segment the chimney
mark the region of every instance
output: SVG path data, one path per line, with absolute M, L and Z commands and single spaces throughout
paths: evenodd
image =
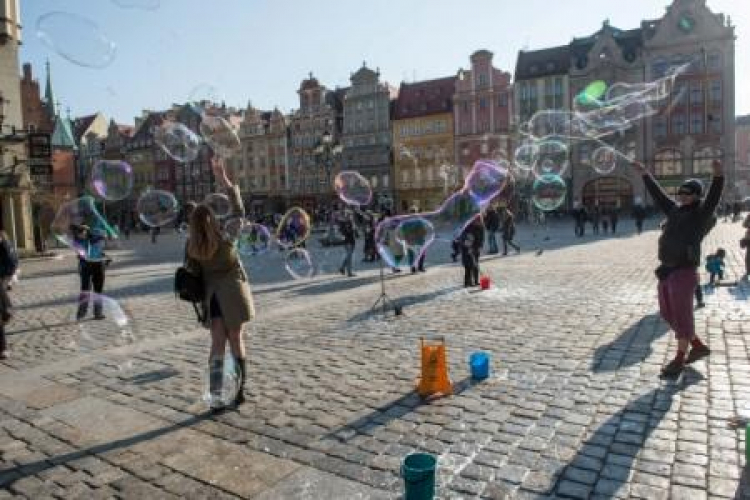
M 23 66 L 23 79 L 26 81 L 31 81 L 32 79 L 32 71 L 31 64 L 29 63 L 24 63 Z

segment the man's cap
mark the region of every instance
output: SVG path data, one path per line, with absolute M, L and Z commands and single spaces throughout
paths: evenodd
M 689 179 L 683 182 L 678 191 L 678 192 L 685 193 L 697 196 L 701 196 L 703 191 L 703 185 L 701 181 L 697 179 Z

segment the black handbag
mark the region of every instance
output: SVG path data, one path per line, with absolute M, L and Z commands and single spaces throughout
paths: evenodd
M 175 273 L 174 286 L 174 290 L 177 297 L 182 300 L 192 303 L 194 309 L 198 318 L 198 321 L 202 323 L 205 319 L 205 313 L 199 305 L 203 302 L 205 295 L 205 289 L 201 273 L 194 271 L 186 264 L 178 268 Z

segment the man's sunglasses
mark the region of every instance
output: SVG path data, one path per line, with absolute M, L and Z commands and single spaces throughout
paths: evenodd
M 694 193 L 690 191 L 679 190 L 677 193 L 679 195 L 694 195 Z

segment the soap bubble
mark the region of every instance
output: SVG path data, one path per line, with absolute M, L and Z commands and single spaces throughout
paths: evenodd
M 111 0 L 114 4 L 122 8 L 131 9 L 154 10 L 158 9 L 160 5 L 160 0 Z
M 549 174 L 563 175 L 567 170 L 569 165 L 568 152 L 567 146 L 562 142 L 554 140 L 547 140 L 539 143 L 539 153 L 537 162 L 535 166 L 535 171 L 536 175 Z
M 225 237 L 231 241 L 236 241 L 240 234 L 246 223 L 245 219 L 240 216 L 236 216 L 226 219 L 223 223 L 223 229 Z
M 237 240 L 237 248 L 239 253 L 244 256 L 251 256 L 263 254 L 270 250 L 272 239 L 269 229 L 264 225 L 252 222 L 247 222 L 239 233 Z
M 435 233 L 434 228 L 429 221 L 421 217 L 406 217 L 397 226 L 395 234 L 396 240 L 406 247 L 423 247 L 428 245 L 435 239 Z
M 166 121 L 156 128 L 154 132 L 154 140 L 161 148 L 165 153 L 175 160 L 181 162 L 189 162 L 195 160 L 199 153 L 201 141 L 199 137 L 184 124 L 171 121 Z
M 81 66 L 97 68 L 103 68 L 111 64 L 115 56 L 117 46 L 102 33 L 96 23 L 85 17 L 67 12 L 54 11 L 43 15 L 38 18 L 36 24 L 36 35 L 47 47 L 57 52 L 60 56 L 73 63 Z
M 315 271 L 310 254 L 305 248 L 295 247 L 286 253 L 285 258 L 285 268 L 292 278 L 299 279 L 311 278 Z
M 280 244 L 284 246 L 296 246 L 307 240 L 310 235 L 312 226 L 310 218 L 306 211 L 299 207 L 293 207 L 286 212 L 279 223 L 276 232 L 276 237 Z
M 227 120 L 220 116 L 204 113 L 200 125 L 200 131 L 207 144 L 210 146 L 217 155 L 223 158 L 228 158 L 235 154 L 241 148 L 241 144 L 237 134 L 234 128 Z
M 532 170 L 538 158 L 539 148 L 536 143 L 526 143 L 518 147 L 515 152 L 514 163 L 520 170 Z
M 532 202 L 537 208 L 543 211 L 551 211 L 556 209 L 561 206 L 565 199 L 567 192 L 567 187 L 565 182 L 559 175 L 553 174 L 543 174 L 536 179 L 532 186 Z
M 200 83 L 191 90 L 188 96 L 187 102 L 193 106 L 200 115 L 206 109 L 217 107 L 222 100 L 216 87 L 207 83 Z
M 116 201 L 124 199 L 131 193 L 133 185 L 133 171 L 131 166 L 126 162 L 119 160 L 101 160 L 96 162 L 92 169 L 91 176 L 91 184 L 94 191 L 102 198 L 109 201 Z
M 507 184 L 510 176 L 507 162 L 502 160 L 498 162 L 486 160 L 479 160 L 474 165 L 472 169 L 467 176 L 465 182 L 465 187 L 476 200 L 477 203 L 481 205 L 489 202 L 501 192 Z
M 444 241 L 451 241 L 459 236 L 475 217 L 479 216 L 481 212 L 481 206 L 474 197 L 464 190 L 453 194 L 434 212 L 423 216 L 433 225 L 436 234 L 435 238 Z
M 173 222 L 179 214 L 179 204 L 173 194 L 167 191 L 161 190 L 150 190 L 143 194 L 139 199 L 137 203 L 137 211 L 142 222 L 148 226 L 153 227 L 159 227 Z
M 617 152 L 612 148 L 608 146 L 598 147 L 592 154 L 591 165 L 598 174 L 605 175 L 614 171 L 617 165 Z
M 232 212 L 232 207 L 227 195 L 219 193 L 213 193 L 206 196 L 203 203 L 209 206 L 212 210 L 217 219 L 222 219 L 227 217 Z
M 376 228 L 374 236 L 378 252 L 386 264 L 390 267 L 396 268 L 401 266 L 404 262 L 404 257 L 406 254 L 406 250 L 402 242 L 396 236 L 396 232 L 398 227 L 407 216 L 395 217 L 388 218 L 379 223 Z
M 372 198 L 372 190 L 369 181 L 357 172 L 351 171 L 342 171 L 335 177 L 334 186 L 339 198 L 345 203 L 349 205 L 364 206 L 369 204 Z
M 51 232 L 59 242 L 75 251 L 80 257 L 93 259 L 97 258 L 95 253 L 100 253 L 103 242 L 99 237 L 116 237 L 117 235 L 97 209 L 93 197 L 85 196 L 65 203 L 59 209 L 50 226 Z M 96 235 L 93 246 L 90 238 L 86 238 L 81 234 L 80 229 L 88 229 L 90 235 Z
M 70 319 L 77 321 L 83 319 L 85 314 L 90 314 L 97 315 L 97 312 L 101 312 L 107 322 L 121 328 L 127 326 L 132 320 L 116 300 L 110 297 L 92 292 L 80 292 L 76 309 L 73 314 L 76 315 Z
M 231 405 L 236 397 L 240 389 L 240 370 L 232 355 L 228 354 L 222 359 L 221 357 L 210 360 L 208 369 L 204 376 L 204 381 L 203 401 L 212 408 Z

